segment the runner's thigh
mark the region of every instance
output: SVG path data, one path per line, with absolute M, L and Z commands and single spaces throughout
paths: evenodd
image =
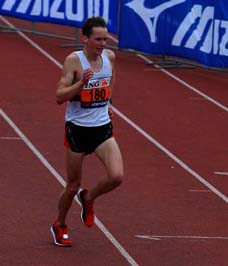
M 112 137 L 110 138 L 100 145 L 98 147 L 95 151 L 96 154 L 100 159 L 103 163 L 107 171 L 108 175 L 108 176 L 113 177 L 119 176 L 123 176 L 123 162 L 121 153 L 118 145 L 114 137 Z

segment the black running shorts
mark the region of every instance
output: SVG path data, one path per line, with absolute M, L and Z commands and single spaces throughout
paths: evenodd
M 101 126 L 93 127 L 88 127 L 80 126 L 76 125 L 71 122 L 67 121 L 65 125 L 65 132 L 64 145 L 72 150 L 73 152 L 89 154 L 93 152 L 94 152 L 97 147 L 108 139 L 112 137 L 113 133 L 113 129 L 111 121 L 107 124 Z

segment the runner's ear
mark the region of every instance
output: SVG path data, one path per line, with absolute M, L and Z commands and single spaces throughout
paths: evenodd
M 82 35 L 82 41 L 85 45 L 88 41 L 88 37 L 86 35 Z

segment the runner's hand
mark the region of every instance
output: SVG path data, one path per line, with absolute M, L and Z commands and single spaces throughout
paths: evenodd
M 108 113 L 111 120 L 113 118 L 114 114 L 111 108 L 111 107 L 108 108 Z
M 83 84 L 87 84 L 89 79 L 93 77 L 94 73 L 91 69 L 86 69 L 85 71 L 84 69 L 82 80 Z

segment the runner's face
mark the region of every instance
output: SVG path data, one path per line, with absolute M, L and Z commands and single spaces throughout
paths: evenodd
M 93 53 L 97 55 L 101 55 L 102 52 L 105 47 L 107 42 L 108 36 L 107 28 L 99 27 L 94 27 L 92 31 L 92 32 L 91 36 L 87 39 L 87 46 L 90 50 Z

